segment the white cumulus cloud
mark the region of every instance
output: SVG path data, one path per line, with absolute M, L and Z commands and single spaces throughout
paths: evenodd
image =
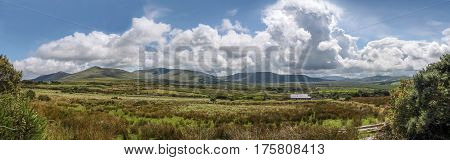
M 411 41 L 400 40 L 396 38 L 389 37 L 380 40 L 369 42 L 365 48 L 357 52 L 358 57 L 342 59 L 340 62 L 347 68 L 354 69 L 354 68 L 359 69 L 362 71 L 377 71 L 381 72 L 404 71 L 416 71 L 426 67 L 427 64 L 437 61 L 444 54 L 449 51 L 447 46 L 444 44 L 440 44 L 437 42 Z
M 231 21 L 232 20 L 227 19 L 223 19 L 222 21 L 222 25 L 219 27 L 219 31 L 223 32 L 227 32 L 231 30 L 239 32 L 248 33 L 249 31 L 250 30 L 242 26 L 240 22 L 239 21 L 235 21 L 234 25 Z
M 257 31 L 253 34 L 238 21 L 233 22 L 228 19 L 222 19 L 222 26 L 214 27 L 204 24 L 200 24 L 195 28 L 183 30 L 179 29 L 172 29 L 169 24 L 155 22 L 150 15 L 139 18 L 134 18 L 130 29 L 121 34 L 107 34 L 97 31 L 90 33 L 77 33 L 43 44 L 28 58 L 14 62 L 15 67 L 23 71 L 27 77 L 33 77 L 39 75 L 53 73 L 59 71 L 76 72 L 91 66 L 98 66 L 128 69 L 136 69 L 139 65 L 139 52 L 144 48 L 146 68 L 163 67 L 189 69 L 220 75 L 225 75 L 240 72 L 268 71 L 285 74 L 320 74 L 349 75 L 353 74 L 364 75 L 386 73 L 393 75 L 407 71 L 414 72 L 437 60 L 443 55 L 450 51 L 450 28 L 444 31 L 440 42 L 402 40 L 392 37 L 388 37 L 370 42 L 360 50 L 356 44 L 358 38 L 350 35 L 336 25 L 340 21 L 343 10 L 337 6 L 324 0 L 279 0 L 262 11 L 262 21 L 266 26 L 265 30 Z
M 31 77 L 39 75 L 51 73 L 57 71 L 75 72 L 91 66 L 98 66 L 124 68 L 131 68 L 137 64 L 138 60 L 139 47 L 146 44 L 152 43 L 165 44 L 165 34 L 171 30 L 170 25 L 155 22 L 146 18 L 134 18 L 130 29 L 121 35 L 111 34 L 107 34 L 96 31 L 88 34 L 80 33 L 76 33 L 58 40 L 52 41 L 42 45 L 36 50 L 33 56 L 24 60 L 14 62 L 16 68 L 24 71 L 25 77 Z

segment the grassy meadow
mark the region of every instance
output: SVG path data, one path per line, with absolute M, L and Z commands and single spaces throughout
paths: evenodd
M 244 85 L 238 86 L 207 86 L 136 84 L 132 82 L 124 83 L 115 82 L 95 83 L 84 82 L 74 83 L 61 83 L 36 83 L 24 85 L 26 88 L 35 92 L 38 98 L 31 102 L 31 107 L 46 119 L 47 125 L 44 136 L 48 139 L 69 139 L 82 140 L 91 139 L 98 140 L 109 139 L 132 140 L 214 140 L 218 139 L 231 140 L 317 139 L 360 139 L 372 135 L 365 133 L 359 133 L 356 127 L 384 122 L 384 107 L 376 102 L 389 97 L 354 97 L 350 99 L 334 98 L 325 98 L 334 89 L 338 95 L 344 90 L 354 91 L 359 89 L 351 88 L 327 88 L 321 92 L 322 87 L 310 87 L 311 92 L 324 93 L 320 97 L 310 101 L 288 100 L 288 94 L 304 89 L 302 85 L 292 86 L 276 86 L 268 89 L 257 86 Z M 369 87 L 360 90 L 369 91 Z

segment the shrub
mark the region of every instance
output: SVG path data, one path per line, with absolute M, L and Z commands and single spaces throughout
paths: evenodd
M 71 87 L 63 88 L 61 91 L 61 92 L 66 93 L 88 93 L 92 91 L 87 87 L 82 87 L 74 86 L 76 87 Z
M 28 99 L 32 100 L 36 98 L 36 94 L 33 90 L 29 90 L 25 93 L 25 97 L 30 98 Z
M 413 80 L 407 81 L 403 81 L 399 87 L 392 93 L 394 102 L 394 108 L 391 120 L 391 126 L 394 137 L 402 139 L 450 139 L 450 91 L 449 93 L 450 85 L 449 81 L 450 73 L 450 54 L 448 54 L 442 57 L 440 62 L 432 64 L 414 76 Z
M 110 99 L 115 100 L 121 100 L 121 98 L 119 97 L 113 97 Z
M 0 55 L 0 95 L 3 94 L 15 94 L 19 93 L 20 89 L 20 85 L 22 76 L 21 72 L 15 70 L 13 66 L 9 61 L 7 57 L 3 55 Z
M 43 131 L 45 127 L 45 121 L 38 116 L 35 112 L 28 107 L 28 103 L 27 99 L 23 98 L 18 98 L 14 96 L 10 95 L 4 95 L 0 97 L 0 139 L 9 140 L 18 140 L 43 139 Z
M 38 100 L 43 101 L 49 101 L 52 99 L 47 95 L 40 95 L 39 97 L 38 95 Z
M 344 101 L 349 101 L 353 98 L 350 96 L 344 96 L 343 99 L 344 97 Z
M 216 102 L 217 101 L 217 97 L 215 96 L 210 96 L 210 101 L 212 102 Z
M 227 100 L 228 99 L 228 95 L 227 94 L 222 92 L 218 92 L 215 96 L 216 99 Z
M 143 100 L 140 100 L 136 102 L 135 101 L 134 106 L 145 106 L 151 104 L 147 101 Z

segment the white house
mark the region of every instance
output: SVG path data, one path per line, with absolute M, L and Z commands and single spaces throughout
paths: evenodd
M 291 94 L 290 97 L 290 99 L 303 100 L 310 100 L 313 98 L 311 97 L 307 94 Z

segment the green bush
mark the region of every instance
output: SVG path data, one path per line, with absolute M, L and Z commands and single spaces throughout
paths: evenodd
M 349 101 L 353 98 L 352 97 L 347 95 L 348 96 L 343 96 L 344 100 L 345 101 Z
M 415 75 L 412 81 L 403 81 L 401 85 L 392 93 L 394 100 L 394 109 L 391 121 L 393 137 L 401 139 L 450 139 L 450 79 L 450 55 L 448 54 L 442 57 L 440 62 L 429 65 L 427 68 Z
M 216 99 L 227 100 L 228 100 L 228 95 L 227 94 L 222 92 L 219 92 L 215 95 Z
M 0 97 L 0 139 L 7 140 L 26 140 L 43 139 L 43 131 L 45 127 L 45 121 L 38 116 L 35 112 L 28 107 L 28 100 L 25 98 L 20 98 L 10 95 L 4 95 Z
M 135 101 L 134 106 L 145 106 L 151 104 L 147 101 L 143 100 L 140 100 L 136 102 Z
M 215 96 L 210 96 L 210 101 L 212 102 L 216 102 L 217 101 L 217 97 Z
M 25 93 L 25 97 L 30 98 L 28 99 L 32 100 L 36 98 L 36 94 L 33 90 L 29 90 Z
M 66 93 L 87 93 L 94 92 L 87 87 L 83 87 L 85 86 L 81 87 L 76 86 L 74 87 L 67 87 L 62 89 L 61 92 Z
M 16 71 L 13 66 L 9 61 L 7 57 L 3 55 L 0 55 L 0 95 L 5 94 L 18 94 L 20 90 L 20 86 L 22 75 L 21 71 Z
M 38 95 L 38 100 L 43 101 L 49 101 L 52 99 L 47 95 L 40 95 L 39 97 Z

